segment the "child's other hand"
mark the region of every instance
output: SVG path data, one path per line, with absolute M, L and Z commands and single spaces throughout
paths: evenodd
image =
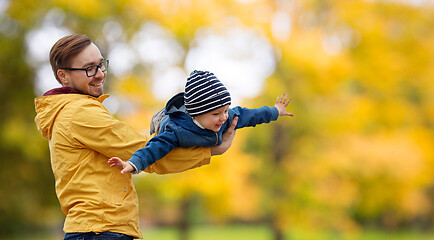
M 110 164 L 110 167 L 116 167 L 121 170 L 121 174 L 129 173 L 133 171 L 134 169 L 134 167 L 130 164 L 127 162 L 122 161 L 120 158 L 116 157 L 113 157 L 108 160 L 108 164 Z
M 278 109 L 279 113 L 279 116 L 295 116 L 291 113 L 285 112 L 288 105 L 292 98 L 291 96 L 288 100 L 288 94 L 283 93 L 280 97 L 278 96 L 276 100 L 276 102 L 274 106 Z

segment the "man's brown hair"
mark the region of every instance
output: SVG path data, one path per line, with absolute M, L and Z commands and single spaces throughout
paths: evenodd
M 57 74 L 57 70 L 61 68 L 65 68 L 70 67 L 71 62 L 72 58 L 79 54 L 82 50 L 91 44 L 91 41 L 87 35 L 74 34 L 72 35 L 66 36 L 58 40 L 53 46 L 50 51 L 50 57 L 49 55 L 50 62 L 52 69 L 57 81 L 61 84 L 61 82 Z

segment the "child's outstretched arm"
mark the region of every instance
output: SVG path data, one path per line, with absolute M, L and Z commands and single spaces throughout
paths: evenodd
M 113 157 L 108 160 L 108 164 L 110 164 L 110 167 L 116 167 L 121 170 L 121 172 L 122 174 L 129 173 L 136 170 L 134 168 L 130 163 L 124 161 L 117 157 Z
M 291 96 L 288 100 L 288 94 L 284 93 L 279 97 L 279 95 L 276 100 L 276 102 L 274 106 L 278 109 L 279 113 L 279 116 L 295 116 L 291 113 L 286 112 L 287 107 L 292 98 Z

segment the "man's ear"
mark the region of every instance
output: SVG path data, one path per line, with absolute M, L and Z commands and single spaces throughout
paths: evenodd
M 64 69 L 58 69 L 57 71 L 57 75 L 63 86 L 68 86 L 69 84 L 69 77 Z

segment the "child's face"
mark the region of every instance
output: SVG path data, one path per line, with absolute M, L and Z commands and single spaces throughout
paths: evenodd
M 207 129 L 217 132 L 219 131 L 222 125 L 228 118 L 228 113 L 229 105 L 228 105 L 221 107 L 212 111 L 194 117 L 199 123 L 202 126 Z

